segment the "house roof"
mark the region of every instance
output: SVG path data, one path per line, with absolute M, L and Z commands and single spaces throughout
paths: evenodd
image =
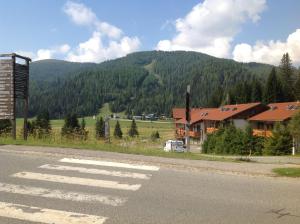
M 191 110 L 191 120 L 190 122 L 191 124 L 201 121 L 204 117 L 205 116 L 210 112 L 208 111 L 211 111 L 217 108 L 194 108 L 192 109 Z M 184 113 L 184 117 L 174 122 L 180 124 L 185 124 L 186 122 L 185 115 Z
M 255 102 L 257 103 L 238 104 L 232 105 L 225 105 L 210 111 L 208 113 L 206 116 L 204 116 L 203 120 L 210 120 L 221 121 L 229 119 L 239 114 L 248 110 L 256 107 L 262 104 L 259 102 Z
M 282 103 L 272 103 L 268 105 L 269 109 L 269 110 L 266 111 L 252 117 L 247 120 L 251 121 L 270 121 L 274 122 L 279 121 L 284 121 L 290 119 L 297 110 L 299 111 L 300 107 L 300 102 L 286 102 Z
M 185 117 L 185 108 L 173 108 L 172 111 L 173 118 L 177 120 L 177 119 L 181 119 Z

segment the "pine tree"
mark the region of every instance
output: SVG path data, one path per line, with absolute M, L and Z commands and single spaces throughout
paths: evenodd
M 86 124 L 85 120 L 86 119 L 82 118 L 81 122 L 81 126 L 80 124 L 82 130 L 85 130 Z
M 262 87 L 260 83 L 257 79 L 255 79 L 252 81 L 251 98 L 251 102 L 260 102 L 262 99 Z
M 294 88 L 293 90 L 294 84 L 293 69 L 291 60 L 288 53 L 285 53 L 282 58 L 281 61 L 279 68 L 280 68 L 280 78 L 282 83 L 282 87 L 284 96 L 284 101 L 293 101 L 295 97 L 294 92 Z
M 65 118 L 64 127 L 63 125 L 62 131 L 62 135 L 72 134 L 75 130 L 80 128 L 79 122 L 76 114 L 68 114 Z
M 40 113 L 37 116 L 36 120 L 32 121 L 31 132 L 35 137 L 41 138 L 46 136 L 51 132 L 51 128 L 49 112 L 48 111 L 44 111 Z
M 73 129 L 80 128 L 79 121 L 78 120 L 77 113 L 76 115 L 75 113 L 71 115 L 71 120 L 70 121 L 72 130 Z
M 152 132 L 151 136 L 151 140 L 154 141 L 160 138 L 159 132 L 157 131 L 153 131 L 155 132 Z
M 272 137 L 266 139 L 265 146 L 264 150 L 265 154 L 274 155 L 286 155 L 291 154 L 292 150 L 292 137 L 287 127 L 279 123 L 276 123 L 274 128 L 272 132 Z
M 130 129 L 128 133 L 128 134 L 130 137 L 134 137 L 139 135 L 137 128 L 137 126 L 135 121 L 133 118 Z
M 95 130 L 96 132 L 96 139 L 99 140 L 100 138 L 104 138 L 105 136 L 105 125 L 104 121 L 102 117 L 99 118 L 101 119 L 97 118 Z
M 271 72 L 268 77 L 266 85 L 264 90 L 263 97 L 263 101 L 265 104 L 279 102 L 282 100 L 282 89 L 281 84 L 277 77 L 275 68 L 273 67 Z
M 122 138 L 123 133 L 122 132 L 119 122 L 120 121 L 117 121 L 115 126 L 114 133 L 114 137 L 118 138 Z

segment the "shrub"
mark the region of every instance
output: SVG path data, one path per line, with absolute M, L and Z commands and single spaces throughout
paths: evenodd
M 120 121 L 117 121 L 115 126 L 114 133 L 114 137 L 118 138 L 122 138 L 123 133 L 122 132 L 119 122 Z
M 0 135 L 10 133 L 12 129 L 11 123 L 10 120 L 0 120 Z
M 62 136 L 73 139 L 86 140 L 88 135 L 88 131 L 85 130 L 85 122 L 83 118 L 82 122 L 82 126 L 79 125 L 79 122 L 76 114 L 68 114 L 65 119 L 65 122 L 61 132 Z
M 102 117 L 99 118 L 101 119 L 97 118 L 95 129 L 96 135 L 96 139 L 99 140 L 100 138 L 104 138 L 105 136 L 105 125 L 104 121 Z
M 264 154 L 271 155 L 286 155 L 291 154 L 292 148 L 292 137 L 287 127 L 279 123 L 276 123 L 273 131 L 272 132 L 272 137 L 269 137 L 266 141 L 264 145 Z
M 137 128 L 137 126 L 135 121 L 133 118 L 131 125 L 130 130 L 129 128 L 128 135 L 131 137 L 135 137 L 139 135 Z
M 257 155 L 261 155 L 263 146 L 263 138 L 257 137 L 252 135 L 252 129 L 250 126 L 245 129 L 245 131 L 238 129 L 235 126 L 231 125 L 227 127 L 219 129 L 218 131 L 208 135 L 207 140 L 203 144 L 203 153 L 221 154 L 240 155 L 247 155 L 251 156 L 252 154 Z
M 151 136 L 151 140 L 154 141 L 155 141 L 160 138 L 159 132 L 157 131 L 153 131 L 155 132 L 152 132 Z

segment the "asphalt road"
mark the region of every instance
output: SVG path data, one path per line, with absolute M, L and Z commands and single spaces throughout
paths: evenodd
M 0 151 L 0 224 L 50 223 L 55 224 L 103 223 L 107 224 L 120 223 L 198 223 L 300 223 L 300 179 L 275 178 L 271 177 L 221 174 L 210 171 L 204 171 L 169 168 L 154 163 L 150 164 L 142 164 L 135 162 L 120 163 L 115 160 L 111 162 L 106 158 L 86 158 L 82 157 L 74 159 L 72 155 L 63 155 L 35 154 Z

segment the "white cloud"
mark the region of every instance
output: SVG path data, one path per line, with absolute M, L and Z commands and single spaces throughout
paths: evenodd
M 253 61 L 258 62 L 262 62 L 277 65 L 280 63 L 281 58 L 284 53 L 288 52 L 293 60 L 294 64 L 300 65 L 300 29 L 297 29 L 296 31 L 289 35 L 285 42 L 277 40 L 278 41 L 271 40 L 266 43 L 259 41 L 254 46 L 244 43 L 236 45 L 233 51 L 233 58 L 238 61 L 245 62 L 249 62 Z
M 113 40 L 110 40 L 107 46 L 104 46 L 101 36 L 101 32 L 95 31 L 90 39 L 85 42 L 79 44 L 79 45 L 75 51 L 72 51 L 68 54 L 66 59 L 70 61 L 83 62 L 99 62 L 123 56 L 134 51 L 138 50 L 140 43 L 139 39 L 135 37 L 134 38 L 124 37 L 117 41 Z
M 80 25 L 88 26 L 94 28 L 93 34 L 88 40 L 78 44 L 78 46 L 74 49 L 68 49 L 67 53 L 66 60 L 78 62 L 101 62 L 105 60 L 112 59 L 123 56 L 134 51 L 138 50 L 141 44 L 139 39 L 136 37 L 129 37 L 124 35 L 122 30 L 117 27 L 106 22 L 100 21 L 92 10 L 88 8 L 83 4 L 68 1 L 65 5 L 63 9 L 64 11 L 70 18 L 75 24 Z
M 197 4 L 184 18 L 177 19 L 175 25 L 177 33 L 171 40 L 161 40 L 157 45 L 157 49 L 169 51 L 172 50 L 188 50 L 201 52 L 220 57 L 229 57 L 230 53 L 231 43 L 235 35 L 240 31 L 241 25 L 249 20 L 256 23 L 260 18 L 260 13 L 266 8 L 266 0 L 254 0 L 250 1 L 240 0 L 205 0 L 205 2 Z
M 101 32 L 102 35 L 107 36 L 111 38 L 118 38 L 122 35 L 122 31 L 118 28 L 117 27 L 110 24 L 109 23 L 100 21 L 92 10 L 84 5 L 84 4 L 72 2 L 73 1 L 68 1 L 63 8 L 64 11 L 76 25 L 90 26 L 94 27 L 97 31 Z
M 63 10 L 70 18 L 75 24 L 80 25 L 92 25 L 97 19 L 96 15 L 93 12 L 90 8 L 88 8 L 83 4 L 70 1 L 68 1 L 63 8 Z
M 57 56 L 66 54 L 70 49 L 70 46 L 67 44 L 62 44 L 64 45 L 54 47 L 47 49 L 40 49 L 36 51 L 38 52 L 20 51 L 16 52 L 21 55 L 29 57 L 34 61 L 49 59 L 51 59 Z

